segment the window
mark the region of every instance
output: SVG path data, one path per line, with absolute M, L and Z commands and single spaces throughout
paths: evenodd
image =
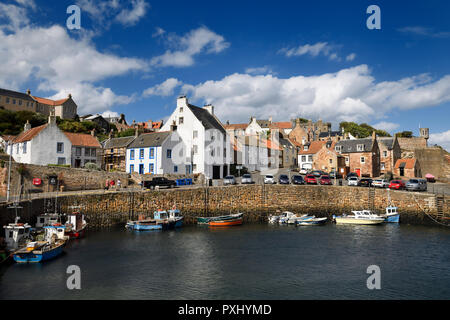
M 361 165 L 362 164 L 365 163 L 365 157 L 361 157 L 360 160 Z
M 308 162 L 312 162 L 313 161 L 313 157 L 314 156 L 310 155 L 308 157 Z
M 76 156 L 81 156 L 81 148 L 80 147 L 76 147 Z
M 387 151 L 383 151 L 383 157 L 387 157 Z
M 197 145 L 193 145 L 193 154 L 197 154 L 198 152 L 198 146 Z
M 174 166 L 174 172 L 177 173 L 178 171 L 178 166 Z
M 358 144 L 357 147 L 357 151 L 364 151 L 364 144 Z
M 135 156 L 134 151 L 134 150 L 130 150 L 130 160 L 134 160 L 134 154 Z
M 144 159 L 144 149 L 140 149 L 139 152 L 139 159 Z
M 197 165 L 195 164 L 193 164 L 193 171 L 196 171 L 197 169 Z
M 214 154 L 214 149 L 211 149 L 211 153 L 210 151 L 211 156 L 214 156 L 215 152 Z
M 154 159 L 154 148 L 150 148 L 150 159 Z
M 198 136 L 198 131 L 194 130 L 193 133 L 193 138 L 197 138 Z
M 96 155 L 96 150 L 97 149 L 93 148 L 91 150 L 91 157 L 95 157 Z
M 6 103 L 10 103 L 10 98 L 8 97 L 6 97 Z
M 347 165 L 349 162 L 349 157 L 345 157 L 345 161 Z
M 58 142 L 57 145 L 57 153 L 64 153 L 64 144 L 62 142 Z
M 171 148 L 170 150 L 169 148 L 167 151 L 167 158 L 171 158 L 172 152 Z
M 329 163 L 332 164 L 333 162 L 333 160 L 331 159 L 329 159 Z
M 301 156 L 301 160 L 302 162 L 306 162 L 306 156 L 302 155 L 304 156 Z
M 134 165 L 130 165 L 130 173 L 134 172 Z M 134 154 L 134 150 L 132 150 L 133 152 Z
M 153 174 L 154 172 L 154 164 L 150 164 L 149 167 L 149 173 Z
M 309 149 L 309 146 L 305 145 L 303 149 L 306 151 Z
M 181 117 L 179 119 L 179 124 L 183 124 L 184 123 L 184 119 L 185 118 Z
M 65 165 L 66 163 L 66 159 L 64 158 L 59 157 L 58 160 L 58 165 Z
M 23 145 L 23 154 L 26 154 L 27 152 L 27 142 L 24 142 Z
M 183 107 L 180 107 L 180 113 L 184 112 L 183 111 Z
M 18 104 L 21 105 L 22 105 L 22 100 L 18 100 Z
M 16 100 L 14 99 L 12 99 L 12 104 L 16 105 L 14 104 L 16 104 Z
M 381 170 L 385 170 L 385 163 L 383 162 L 381 162 Z
M 335 146 L 335 150 L 338 152 L 341 152 L 342 148 L 342 146 Z
M 90 156 L 90 148 L 84 148 L 85 152 L 85 156 Z

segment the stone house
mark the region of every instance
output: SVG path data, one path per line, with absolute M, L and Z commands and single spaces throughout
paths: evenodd
M 102 160 L 103 168 L 107 171 L 121 171 L 125 172 L 127 167 L 126 164 L 126 155 L 128 146 L 133 142 L 136 137 L 134 136 L 114 138 L 110 136 L 108 139 L 102 142 L 103 150 L 103 162 Z
M 56 100 L 48 99 L 35 96 L 32 96 L 29 89 L 26 93 L 31 97 L 37 102 L 36 111 L 45 115 L 48 116 L 52 114 L 63 119 L 74 119 L 77 114 L 77 105 L 72 98 L 72 94 L 68 94 L 67 98 Z
M 132 173 L 156 175 L 167 174 L 192 174 L 192 167 L 190 162 L 186 161 L 186 156 L 184 143 L 178 132 L 165 131 L 140 134 L 127 146 L 126 161 L 126 171 L 131 174 Z
M 0 108 L 4 108 L 5 110 L 16 111 L 28 111 L 37 112 L 37 102 L 28 94 L 0 88 Z
M 325 142 L 319 150 L 313 157 L 313 169 L 317 170 L 321 170 L 327 172 L 334 170 L 344 175 L 346 174 L 345 169 L 345 158 L 338 154 L 335 149 L 336 142 L 330 140 Z
M 314 157 L 322 148 L 327 143 L 324 141 L 310 141 L 312 142 L 308 142 L 304 143 L 298 152 L 298 166 L 300 169 L 304 169 L 311 170 L 314 168 Z
M 401 150 L 400 145 L 397 137 L 377 137 L 377 139 L 380 151 L 380 174 L 382 175 L 388 172 L 394 172 L 394 165 L 396 164 L 397 160 L 401 158 Z
M 102 151 L 101 145 L 97 139 L 94 135 L 94 131 L 90 134 L 63 132 L 67 136 L 71 143 L 71 166 L 74 168 L 80 168 L 84 167 L 88 163 L 93 163 L 100 167 L 101 167 Z
M 416 158 L 410 158 L 408 159 L 398 159 L 395 164 L 394 169 L 394 175 L 401 178 L 418 178 L 422 177 L 422 175 L 420 165 Z
M 224 127 L 214 113 L 214 107 L 211 105 L 206 105 L 202 108 L 189 104 L 188 99 L 184 96 L 177 98 L 177 107 L 163 126 L 160 131 L 177 131 L 186 146 L 184 163 L 190 163 L 192 167 L 192 173 L 203 173 L 207 179 L 221 179 L 229 174 L 232 154 L 230 138 Z
M 92 122 L 96 124 L 102 128 L 104 132 L 108 132 L 110 129 L 110 122 L 106 120 L 103 116 L 99 114 L 94 114 L 96 115 L 87 115 L 80 118 L 80 120 L 84 121 L 88 121 Z
M 342 140 L 336 143 L 335 149 L 337 153 L 345 158 L 346 172 L 355 172 L 361 177 L 376 177 L 380 176 L 380 153 L 375 133 L 374 131 L 371 138 L 348 140 Z

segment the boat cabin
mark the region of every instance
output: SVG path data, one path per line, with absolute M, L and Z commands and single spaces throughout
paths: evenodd
M 59 214 L 55 213 L 47 213 L 40 215 L 37 217 L 36 228 L 42 228 L 46 226 L 50 226 L 59 222 Z
M 169 216 L 170 218 L 174 218 L 181 217 L 181 213 L 180 210 L 176 209 L 172 209 L 174 210 L 169 210 Z
M 74 213 L 68 215 L 67 218 L 66 226 L 67 226 L 73 229 L 78 230 L 82 229 L 86 222 L 84 219 L 84 215 L 82 213 L 78 212 L 74 212 Z
M 52 226 L 46 226 L 44 227 L 45 233 L 45 241 L 51 242 L 55 240 L 67 240 L 69 237 L 65 235 L 65 233 L 66 227 L 59 224 L 60 225 Z
M 167 211 L 155 211 L 154 214 L 154 219 L 162 220 L 170 218 L 169 217 Z
M 398 208 L 396 207 L 390 206 L 386 208 L 386 215 L 391 216 L 389 215 L 394 215 L 398 214 Z
M 362 210 L 360 211 L 352 211 L 356 219 L 378 219 L 381 217 L 369 210 Z
M 5 237 L 6 249 L 10 251 L 12 250 L 16 250 L 24 245 L 28 239 L 32 239 L 30 234 L 31 230 L 31 226 L 26 223 L 18 223 L 18 218 L 15 223 L 11 223 L 6 226 L 4 226 L 5 230 Z

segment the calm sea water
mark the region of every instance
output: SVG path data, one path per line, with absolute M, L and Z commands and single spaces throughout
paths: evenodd
M 85 239 L 73 241 L 66 247 L 64 255 L 47 263 L 24 265 L 14 264 L 0 270 L 0 299 L 7 299 L 354 299 L 450 299 L 450 230 L 446 229 L 391 224 L 379 226 L 348 226 L 334 225 L 297 227 L 247 224 L 242 226 L 218 230 L 197 226 L 187 226 L 175 231 L 135 233 L 119 228 L 88 233 Z M 68 290 L 66 286 L 67 275 L 66 270 L 69 265 L 78 265 L 81 269 L 81 290 Z M 367 290 L 366 281 L 369 276 L 366 272 L 368 265 L 378 265 L 381 270 L 381 290 Z

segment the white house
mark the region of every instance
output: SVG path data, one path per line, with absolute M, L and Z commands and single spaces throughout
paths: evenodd
M 231 159 L 231 146 L 230 139 L 220 121 L 214 114 L 214 107 L 211 105 L 207 105 L 202 108 L 191 105 L 186 97 L 182 96 L 177 99 L 177 106 L 175 110 L 161 129 L 161 131 L 177 131 L 184 143 L 185 149 L 185 163 L 191 163 L 192 167 L 193 173 L 203 173 L 208 179 L 220 179 L 229 174 Z
M 185 149 L 184 144 L 177 132 L 168 132 L 153 132 L 139 135 L 127 148 L 126 157 L 126 169 L 127 173 L 152 174 L 158 175 L 163 174 L 188 174 L 192 173 L 192 168 L 190 163 L 186 162 Z
M 8 155 L 12 151 L 12 156 L 16 162 L 23 163 L 40 165 L 57 164 L 71 164 L 71 152 L 72 144 L 68 137 L 58 127 L 56 123 L 56 117 L 50 115 L 48 123 L 34 128 L 27 122 L 24 127 L 24 131 L 15 138 L 12 145 L 8 149 Z

